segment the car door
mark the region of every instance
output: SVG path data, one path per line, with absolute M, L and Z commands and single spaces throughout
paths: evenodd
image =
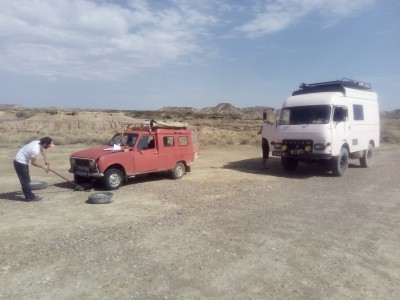
M 159 158 L 158 148 L 156 144 L 156 140 L 154 135 L 146 134 L 142 135 L 135 149 L 134 157 L 135 173 L 146 173 L 158 170 Z

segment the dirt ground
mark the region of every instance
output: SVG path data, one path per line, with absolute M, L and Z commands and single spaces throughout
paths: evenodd
M 398 175 L 400 163 L 400 146 L 386 144 L 377 150 L 374 165 L 368 169 L 360 168 L 356 160 L 344 178 L 333 177 L 315 166 L 300 165 L 298 172 L 288 174 L 283 171 L 277 158 L 270 158 L 267 171 L 260 167 L 260 149 L 255 146 L 208 147 L 202 150 L 200 157 L 190 173 L 180 180 L 172 180 L 168 174 L 137 177 L 116 192 L 113 204 L 87 204 L 88 196 L 95 191 L 74 191 L 73 186 L 53 174 L 31 167 L 32 181 L 44 180 L 50 184 L 47 189 L 36 191 L 44 200 L 33 203 L 23 202 L 19 183 L 12 165 L 15 149 L 1 149 L 0 232 L 0 299 L 400 299 L 400 181 Z M 61 146 L 48 150 L 52 168 L 68 177 L 68 155 L 83 146 Z

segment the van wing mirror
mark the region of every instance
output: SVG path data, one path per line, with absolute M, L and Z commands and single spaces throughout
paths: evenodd
M 267 123 L 271 123 L 272 124 L 276 122 L 276 110 L 272 108 L 268 108 L 263 111 L 263 121 Z

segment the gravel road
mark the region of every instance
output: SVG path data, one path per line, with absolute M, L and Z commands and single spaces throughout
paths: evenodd
M 58 177 L 33 167 L 31 171 L 33 180 L 45 180 L 51 186 L 36 193 L 45 199 L 34 204 L 21 201 L 20 186 L 12 166 L 13 148 L 1 151 L 0 230 L 0 299 L 400 299 L 400 213 L 398 168 L 400 164 L 400 146 L 386 144 L 377 150 L 373 167 L 368 169 L 360 168 L 356 160 L 344 178 L 333 177 L 316 166 L 301 165 L 297 172 L 288 174 L 283 171 L 277 158 L 270 158 L 267 171 L 260 167 L 260 148 L 253 146 L 208 147 L 202 150 L 200 158 L 190 173 L 180 180 L 173 180 L 166 174 L 139 177 L 131 181 L 115 193 L 115 201 L 109 204 L 89 204 L 86 200 L 92 191 L 74 191 L 72 186 Z M 61 146 L 48 153 L 54 168 L 68 177 L 68 155 L 76 149 Z

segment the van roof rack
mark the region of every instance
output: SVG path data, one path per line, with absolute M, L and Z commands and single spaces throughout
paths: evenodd
M 345 93 L 345 87 L 354 89 L 363 90 L 371 90 L 371 84 L 347 78 L 343 78 L 340 80 L 333 81 L 314 83 L 309 84 L 303 83 L 300 84 L 299 90 L 294 91 L 292 94 L 293 96 L 302 94 L 322 92 L 336 92 L 336 91 Z

